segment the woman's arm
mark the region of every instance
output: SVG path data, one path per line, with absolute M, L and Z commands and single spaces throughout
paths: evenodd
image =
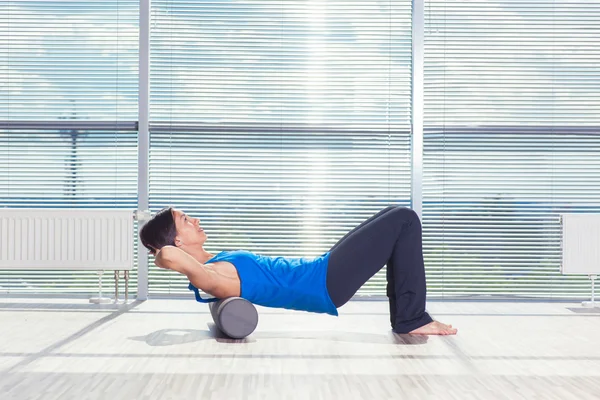
M 155 264 L 161 268 L 170 269 L 183 274 L 187 276 L 190 282 L 197 288 L 214 295 L 214 293 L 219 291 L 219 275 L 212 270 L 207 268 L 190 255 L 182 250 L 174 246 L 165 246 L 155 255 Z

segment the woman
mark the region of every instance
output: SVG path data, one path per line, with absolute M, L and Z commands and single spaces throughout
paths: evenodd
M 422 235 L 419 217 L 412 209 L 390 206 L 376 214 L 348 233 L 326 253 L 313 259 L 301 258 L 267 257 L 246 251 L 225 251 L 215 255 L 208 252 L 203 247 L 207 237 L 197 218 L 191 218 L 181 211 L 173 208 L 164 208 L 144 225 L 140 232 L 141 241 L 155 256 L 155 264 L 159 267 L 176 271 L 188 277 L 191 289 L 197 292 L 198 288 L 218 298 L 241 297 L 259 305 L 338 315 L 337 309 L 349 301 L 362 285 L 387 263 L 387 294 L 389 301 L 391 325 L 393 332 L 430 335 L 450 335 L 456 333 L 456 329 L 433 320 L 425 310 L 426 286 L 422 247 Z

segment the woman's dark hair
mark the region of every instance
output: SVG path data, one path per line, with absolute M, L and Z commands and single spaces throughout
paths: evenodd
M 142 244 L 153 254 L 155 254 L 155 250 L 159 250 L 166 245 L 175 245 L 175 238 L 177 234 L 176 227 L 172 212 L 172 207 L 166 207 L 155 214 L 142 228 L 139 233 Z

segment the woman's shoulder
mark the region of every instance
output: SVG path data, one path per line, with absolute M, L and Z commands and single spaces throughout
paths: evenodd
M 228 250 L 223 250 L 218 253 L 213 258 L 213 260 L 235 257 L 244 257 L 242 256 L 251 257 L 259 257 L 259 255 L 253 252 L 247 250 L 239 249 L 226 249 Z

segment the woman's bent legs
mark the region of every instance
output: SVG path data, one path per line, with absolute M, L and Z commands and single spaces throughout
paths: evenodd
M 327 288 L 335 306 L 339 307 L 346 303 L 358 290 L 366 282 L 387 263 L 387 294 L 390 305 L 390 317 L 393 330 L 398 333 L 407 333 L 433 321 L 425 311 L 426 284 L 422 248 L 422 234 L 419 216 L 411 209 L 399 207 L 389 207 L 369 219 L 342 238 L 331 250 L 327 276 Z

